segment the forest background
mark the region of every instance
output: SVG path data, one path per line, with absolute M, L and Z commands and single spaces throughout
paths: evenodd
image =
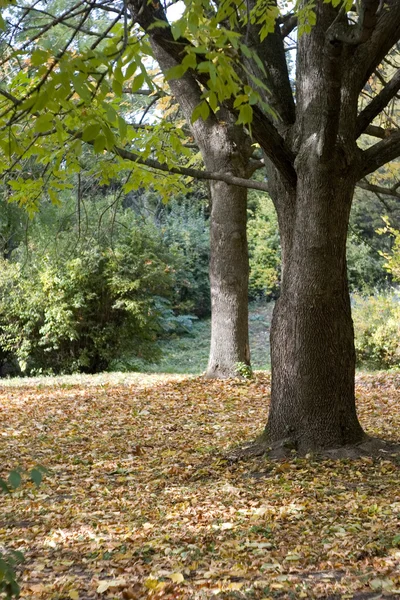
M 105 182 L 95 156 L 87 149 L 82 173 L 74 175 L 56 205 L 46 196 L 42 197 L 36 215 L 28 215 L 25 208 L 9 202 L 10 189 L 2 185 L 0 237 L 0 324 L 1 372 L 3 376 L 100 372 L 106 370 L 133 371 L 202 372 L 206 365 L 209 342 L 210 295 L 208 274 L 209 252 L 209 204 L 206 184 L 196 184 L 186 193 L 179 191 L 166 202 L 152 187 L 127 192 L 119 179 Z M 397 200 L 363 190 L 357 190 L 353 205 L 348 242 L 348 271 L 359 365 L 365 368 L 393 368 L 400 364 L 399 302 L 395 283 L 398 276 L 400 211 Z M 252 190 L 248 202 L 248 232 L 250 267 L 249 299 L 251 303 L 250 330 L 255 329 L 252 368 L 268 368 L 268 330 L 273 303 L 279 293 L 280 247 L 275 211 L 267 194 Z M 25 167 L 32 177 L 36 168 L 33 162 Z

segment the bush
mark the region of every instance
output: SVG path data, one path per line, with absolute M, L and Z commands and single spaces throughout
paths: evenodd
M 400 299 L 396 293 L 390 294 L 380 294 L 375 296 L 365 297 L 358 295 L 353 296 L 352 313 L 355 331 L 355 341 L 357 357 L 357 364 L 375 369 L 400 368 Z
M 387 275 L 383 268 L 383 259 L 373 247 L 359 235 L 353 232 L 349 234 L 347 242 L 347 267 L 349 287 L 352 292 L 360 291 L 364 294 L 372 294 L 377 289 L 387 288 Z
M 113 249 L 88 238 L 71 250 L 71 235 L 59 236 L 57 247 L 48 244 L 46 253 L 40 248 L 30 247 L 31 261 L 14 263 L 0 259 L 0 345 L 8 360 L 15 358 L 23 374 L 48 373 L 95 372 L 107 369 L 113 359 L 127 353 L 140 358 L 153 360 L 158 357 L 157 334 L 161 331 L 165 305 L 172 294 L 175 280 L 168 255 L 152 227 L 130 223 L 119 236 Z
M 171 200 L 165 208 L 160 217 L 160 227 L 164 242 L 174 256 L 175 282 L 175 289 L 174 308 L 180 313 L 191 313 L 199 317 L 209 316 L 211 308 L 209 276 L 209 246 L 210 242 L 209 227 L 204 205 L 199 199 L 190 198 L 186 200 Z
M 378 230 L 378 233 L 383 234 L 388 233 L 392 240 L 392 246 L 390 252 L 383 252 L 382 255 L 386 260 L 385 266 L 386 270 L 390 273 L 395 281 L 400 282 L 400 231 L 397 230 L 390 225 L 389 220 L 385 217 L 384 219 L 385 223 L 385 227 Z
M 277 217 L 271 199 L 264 194 L 257 194 L 254 212 L 250 212 L 248 222 L 248 237 L 250 270 L 249 281 L 249 296 L 253 299 L 260 297 L 275 297 L 279 289 L 280 268 L 281 256 Z

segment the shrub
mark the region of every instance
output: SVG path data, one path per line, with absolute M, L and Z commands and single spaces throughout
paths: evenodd
M 375 249 L 360 236 L 353 232 L 349 234 L 347 242 L 347 267 L 349 287 L 352 292 L 358 291 L 364 294 L 372 294 L 377 289 L 381 289 L 387 287 L 387 275 L 383 268 L 383 259 Z
M 385 267 L 387 271 L 391 274 L 394 280 L 400 282 L 400 231 L 397 230 L 390 225 L 389 221 L 385 216 L 384 220 L 385 224 L 384 228 L 378 230 L 378 233 L 382 234 L 387 233 L 391 236 L 393 243 L 391 250 L 391 252 L 382 253 L 382 255 L 386 260 Z
M 274 297 L 278 293 L 279 285 L 281 256 L 277 217 L 271 200 L 264 194 L 256 194 L 256 204 L 254 212 L 249 214 L 248 225 L 248 237 L 250 270 L 249 281 L 249 294 L 250 298 L 265 297 Z
M 380 294 L 375 296 L 365 297 L 358 295 L 353 296 L 352 313 L 355 331 L 355 341 L 358 366 L 362 365 L 372 368 L 383 369 L 400 367 L 400 303 L 398 294 Z
M 199 317 L 209 316 L 211 308 L 209 276 L 209 250 L 210 238 L 208 221 L 204 205 L 199 199 L 190 198 L 186 200 L 171 200 L 165 208 L 160 218 L 160 228 L 164 242 L 174 255 L 175 283 L 175 289 L 174 308 L 180 313 L 191 313 Z
M 172 293 L 174 282 L 173 270 L 168 262 L 168 255 L 151 228 L 131 224 L 119 237 L 113 249 L 102 246 L 93 239 L 86 240 L 71 250 L 71 238 L 66 235 L 64 241 L 59 239 L 57 247 L 48 246 L 46 255 L 31 247 L 33 259 L 26 263 L 15 263 L 0 259 L 0 346 L 7 355 L 16 358 L 22 373 L 67 373 L 79 371 L 94 372 L 107 369 L 111 360 L 126 353 L 146 359 L 156 359 L 159 353 L 156 341 L 163 316 L 163 307 Z M 161 295 L 164 299 L 164 305 L 157 301 Z

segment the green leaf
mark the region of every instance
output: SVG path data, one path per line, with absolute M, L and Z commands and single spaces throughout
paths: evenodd
M 144 73 L 139 73 L 134 79 L 131 88 L 132 92 L 136 92 L 138 90 L 142 87 L 145 80 L 145 76 Z
M 240 124 L 246 125 L 251 123 L 253 118 L 253 111 L 252 107 L 248 104 L 244 104 L 240 107 L 239 112 L 239 116 L 237 122 L 238 126 Z
M 126 70 L 125 77 L 126 79 L 130 79 L 133 76 L 137 69 L 137 65 L 136 61 L 131 61 L 128 66 Z
M 12 470 L 9 475 L 8 477 L 8 481 L 10 485 L 14 488 L 20 487 L 22 480 L 21 476 L 18 471 L 14 470 Z
M 101 134 L 96 137 L 94 141 L 93 147 L 96 153 L 100 153 L 101 152 L 106 148 L 107 142 L 105 135 Z
M 114 79 L 121 83 L 121 85 L 124 81 L 124 75 L 123 75 L 121 67 L 119 65 L 114 71 Z
M 208 97 L 208 102 L 212 110 L 215 112 L 218 107 L 218 100 L 216 94 L 212 91 L 210 91 Z
M 247 58 L 251 58 L 253 54 L 252 52 L 245 44 L 241 44 L 240 47 L 241 50 L 245 57 L 246 56 Z
M 110 150 L 114 147 L 115 143 L 115 138 L 113 133 L 109 127 L 105 124 L 102 125 L 102 130 L 105 136 L 106 140 L 106 147 Z
M 73 85 L 76 92 L 82 99 L 89 102 L 92 98 L 90 91 L 87 86 L 86 81 L 86 76 L 83 74 L 78 75 L 80 76 L 76 76 L 72 78 L 73 82 Z
M 182 62 L 182 65 L 184 65 L 186 69 L 190 68 L 195 69 L 197 65 L 197 59 L 195 53 L 188 53 L 184 58 Z
M 92 141 L 96 138 L 99 133 L 101 129 L 101 125 L 97 123 L 93 123 L 89 125 L 83 130 L 82 136 L 82 140 L 87 142 Z
M 392 545 L 393 547 L 400 546 L 400 534 L 396 534 L 398 535 L 395 535 L 392 541 Z
M 105 110 L 108 122 L 114 124 L 117 120 L 118 116 L 116 110 L 110 104 L 104 103 L 103 102 L 103 106 Z
M 168 80 L 175 79 L 179 79 L 184 75 L 187 70 L 187 68 L 185 65 L 181 64 L 174 67 L 173 67 L 167 71 L 166 75 L 166 79 Z
M 30 478 L 34 484 L 38 487 L 42 481 L 43 477 L 41 471 L 38 469 L 35 468 L 30 471 Z
M 127 124 L 125 120 L 120 116 L 118 118 L 118 123 L 119 133 L 122 140 L 126 137 L 127 131 Z
M 36 97 L 35 101 L 32 108 L 32 112 L 40 111 L 47 106 L 48 98 L 48 91 L 43 89 L 42 93 L 37 96 Z
M 117 96 L 121 96 L 123 93 L 123 87 L 121 81 L 118 81 L 120 80 L 114 78 L 112 82 L 112 88 L 114 92 Z
M 192 124 L 200 118 L 202 118 L 204 122 L 205 121 L 206 121 L 209 115 L 210 111 L 208 103 L 204 101 L 203 101 L 197 105 L 193 111 L 191 119 Z
M 39 133 L 41 133 L 45 132 L 51 128 L 53 121 L 53 114 L 49 113 L 47 113 L 38 117 L 35 124 L 35 131 Z
M 199 16 L 197 12 L 193 10 L 189 12 L 188 19 L 188 27 L 190 31 L 193 35 L 197 33 L 199 26 Z
M 179 39 L 181 37 L 184 30 L 184 22 L 183 24 L 181 20 L 179 20 L 172 23 L 171 28 L 171 32 L 173 36 L 175 41 Z
M 49 57 L 49 53 L 50 52 L 39 49 L 35 49 L 37 50 L 34 50 L 31 56 L 30 62 L 32 66 L 39 66 L 43 65 L 48 59 Z

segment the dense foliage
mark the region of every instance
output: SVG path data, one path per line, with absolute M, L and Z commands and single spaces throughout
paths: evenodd
M 269 197 L 264 194 L 252 194 L 249 204 L 250 206 L 248 224 L 248 236 L 250 267 L 249 286 L 249 294 L 251 298 L 270 298 L 276 296 L 279 288 L 280 268 L 280 248 L 277 217 L 272 202 Z
M 373 296 L 364 297 L 357 294 L 353 295 L 353 301 L 352 312 L 355 330 L 355 342 L 358 365 L 372 369 L 386 369 L 400 366 L 400 299 L 398 294 L 392 293 L 381 293 Z
M 87 371 L 92 372 L 106 369 L 114 357 L 128 352 L 146 358 L 156 358 L 157 348 L 154 342 L 162 326 L 163 308 L 172 295 L 175 278 L 171 263 L 173 255 L 167 251 L 150 223 L 139 223 L 132 212 L 121 214 L 113 232 L 111 227 L 113 216 L 103 217 L 109 228 L 108 236 L 104 234 L 104 226 L 99 227 L 99 220 L 104 203 L 88 209 L 89 215 L 86 231 L 77 231 L 75 218 L 67 220 L 68 203 L 59 219 L 38 222 L 32 226 L 27 245 L 21 245 L 13 252 L 14 260 L 0 259 L 0 341 L 3 352 L 7 353 L 11 361 L 16 360 L 22 373 Z M 56 231 L 62 222 L 62 231 Z
M 191 332 L 191 319 L 208 317 L 210 309 L 210 295 L 208 273 L 209 249 L 209 215 L 205 192 L 201 187 L 185 195 L 179 194 L 165 205 L 156 192 L 149 190 L 132 191 L 127 195 L 119 184 L 99 185 L 99 180 L 88 176 L 63 195 L 61 208 L 43 201 L 40 213 L 32 220 L 14 204 L 9 204 L 3 190 L 0 273 L 0 350 L 2 375 L 14 373 L 33 373 L 141 369 L 160 357 L 159 337 Z M 368 296 L 388 287 L 388 277 L 397 278 L 399 252 L 398 233 L 387 224 L 378 235 L 365 220 L 359 207 L 372 202 L 367 196 L 356 200 L 348 246 L 348 268 L 351 291 Z M 280 249 L 276 213 L 268 196 L 255 192 L 249 197 L 248 230 L 250 269 L 249 298 L 272 299 L 279 295 Z M 384 367 L 399 364 L 395 347 L 397 306 L 387 294 L 367 300 L 358 295 L 353 306 L 359 361 L 370 366 Z M 374 227 L 382 223 L 379 203 L 375 208 Z M 80 186 L 81 198 L 76 200 Z

